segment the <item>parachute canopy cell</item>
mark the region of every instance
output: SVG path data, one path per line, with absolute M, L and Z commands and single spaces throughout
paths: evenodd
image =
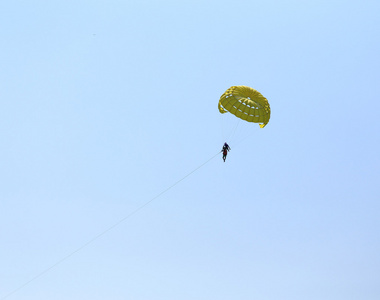
M 259 123 L 260 127 L 263 128 L 266 126 L 269 121 L 271 112 L 269 103 L 267 99 L 259 92 L 252 88 L 245 86 L 232 86 L 221 96 L 219 101 L 218 106 L 220 113 L 224 113 L 229 112 L 237 117 L 246 121 L 255 123 Z

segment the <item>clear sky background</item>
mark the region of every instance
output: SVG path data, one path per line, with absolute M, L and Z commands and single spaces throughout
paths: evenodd
M 205 299 L 314 300 L 378 300 L 380 296 L 380 188 L 379 184 L 380 154 L 380 38 L 380 1 L 274 1 L 177 1 L 100 1 L 5 1 L 0 2 L 0 187 L 0 299 L 29 300 L 66 299 L 201 300 Z M 247 85 L 260 91 L 270 102 L 272 113 L 270 123 L 262 130 L 255 124 L 240 122 L 234 135 L 235 120 L 218 112 L 217 105 L 220 95 L 232 85 Z M 198 170 L 117 226 L 40 277 L 28 282 L 155 197 L 199 166 Z M 227 139 L 232 149 L 225 163 L 217 153 Z

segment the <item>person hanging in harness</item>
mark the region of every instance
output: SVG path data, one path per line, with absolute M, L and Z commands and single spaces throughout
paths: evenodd
M 231 149 L 227 143 L 224 143 L 223 147 L 221 152 L 223 152 L 223 161 L 225 162 L 227 155 L 228 151 L 232 150 Z

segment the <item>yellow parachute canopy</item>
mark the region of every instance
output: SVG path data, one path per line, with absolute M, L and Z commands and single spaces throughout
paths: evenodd
M 269 121 L 271 112 L 269 103 L 267 99 L 259 92 L 249 87 L 245 86 L 232 86 L 221 96 L 219 101 L 218 106 L 220 113 L 224 113 L 229 112 L 239 118 L 249 122 L 258 123 L 262 129 L 266 126 Z

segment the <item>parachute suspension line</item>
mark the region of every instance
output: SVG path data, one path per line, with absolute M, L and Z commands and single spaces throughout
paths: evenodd
M 50 271 L 51 270 L 64 262 L 74 255 L 82 250 L 86 247 L 94 242 L 98 239 L 103 236 L 116 227 L 140 211 L 152 202 L 170 190 L 208 163 L 213 159 L 220 154 L 220 150 L 218 153 L 214 155 L 206 161 L 191 171 L 186 175 L 158 194 L 148 201 L 143 204 L 115 223 L 92 238 L 69 254 L 62 258 L 52 265 L 43 271 L 33 277 L 28 281 L 18 287 L 6 295 L 0 298 L 0 300 L 4 300 L 17 292 L 34 281 Z
M 235 143 L 235 145 L 237 145 L 241 143 L 247 139 L 247 138 L 252 137 L 256 132 L 256 128 L 254 131 L 245 136 Z
M 232 140 L 235 136 L 237 130 L 240 124 L 241 120 L 242 119 L 238 119 L 238 121 L 232 133 L 232 137 L 231 135 L 230 140 Z
M 233 129 L 230 133 L 226 141 L 229 143 L 232 143 L 232 141 L 234 138 L 238 128 L 241 122 L 240 118 L 239 120 L 238 118 L 236 121 L 236 124 Z
M 225 118 L 220 117 L 219 119 L 220 121 L 220 134 L 221 140 L 224 140 L 226 137 L 226 131 L 225 126 L 226 128 L 225 122 L 226 122 Z

